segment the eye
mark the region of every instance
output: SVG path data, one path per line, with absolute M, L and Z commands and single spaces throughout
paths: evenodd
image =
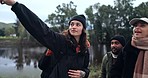
M 76 23 L 76 26 L 81 26 L 81 24 L 80 23 Z
M 145 27 L 147 25 L 145 24 L 137 24 L 135 25 L 133 26 L 136 27 L 138 26 L 141 27 Z
M 116 45 L 120 44 L 118 43 L 120 42 L 115 42 Z
M 145 27 L 147 25 L 145 24 L 141 24 L 141 27 Z
M 71 21 L 70 26 L 74 26 L 74 23 L 72 22 Z
M 112 45 L 115 44 L 117 45 L 121 43 L 117 42 L 111 42 Z

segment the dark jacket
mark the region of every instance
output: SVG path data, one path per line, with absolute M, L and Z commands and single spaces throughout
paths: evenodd
M 101 66 L 101 77 L 99 78 L 109 78 L 110 76 L 110 72 L 112 64 L 113 58 L 111 52 L 112 51 L 108 52 L 107 52 L 103 58 Z
M 120 52 L 120 54 L 118 56 L 116 63 L 112 66 L 111 71 L 111 78 L 133 78 L 133 75 L 136 62 L 138 55 L 140 50 L 132 46 L 131 45 L 131 38 L 127 43 L 122 52 Z
M 52 57 L 45 56 L 44 55 L 42 59 L 43 59 L 40 64 L 39 67 L 43 72 L 41 76 L 43 78 L 69 78 L 68 75 L 68 70 L 71 69 L 82 70 L 86 72 L 86 74 L 85 78 L 87 78 L 89 74 L 88 63 L 89 65 L 89 54 L 88 50 L 84 51 L 86 52 L 82 54 L 80 51 L 80 53 L 76 53 L 76 50 L 71 47 L 68 46 L 66 41 L 65 36 L 64 36 L 60 34 L 56 33 L 49 29 L 49 27 L 41 20 L 31 11 L 25 6 L 24 5 L 17 2 L 17 3 L 14 4 L 11 9 L 16 15 L 20 21 L 30 34 L 43 45 L 48 48 L 54 52 Z M 52 64 L 50 68 L 50 62 L 51 64 L 54 60 L 55 62 L 53 66 L 54 66 L 51 71 Z M 53 61 L 50 61 L 51 60 Z

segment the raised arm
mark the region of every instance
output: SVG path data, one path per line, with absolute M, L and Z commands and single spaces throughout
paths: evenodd
M 60 49 L 63 48 L 61 45 L 64 45 L 65 41 L 64 37 L 59 34 L 52 31 L 50 29 L 39 17 L 30 10 L 24 5 L 19 3 L 14 0 L 0 0 L 1 3 L 4 4 L 11 6 L 12 6 L 11 10 L 15 13 L 17 17 L 20 21 L 22 24 L 33 37 L 41 43 L 41 44 L 55 52 L 60 52 Z

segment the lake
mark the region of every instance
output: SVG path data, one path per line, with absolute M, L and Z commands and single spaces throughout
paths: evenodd
M 41 46 L 39 47 L 40 46 L 35 47 L 34 45 L 34 47 L 30 47 L 29 45 L 22 46 L 18 45 L 8 45 L 4 46 L 0 46 L 0 78 L 40 78 L 41 72 L 42 72 L 38 67 L 38 61 L 46 49 L 46 48 Z M 93 51 L 91 46 L 90 48 L 90 62 L 94 61 L 93 60 Z M 91 76 L 88 78 L 95 78 L 99 76 L 98 75 L 97 73 L 96 77 L 91 77 Z M 104 49 L 105 51 L 105 48 Z
M 47 48 L 43 47 L 24 47 L 16 46 L 12 47 L 13 46 L 9 47 L 0 47 L 0 78 L 40 78 L 41 71 L 38 67 L 37 64 L 38 66 L 38 61 L 41 56 L 45 50 Z

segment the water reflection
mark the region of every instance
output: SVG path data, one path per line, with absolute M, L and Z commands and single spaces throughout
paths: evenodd
M 45 50 L 47 48 L 43 47 L 22 47 L 18 46 L 16 47 L 0 47 L 0 78 L 40 78 L 40 74 L 41 72 L 38 68 L 37 66 L 39 58 L 40 58 L 42 54 Z

